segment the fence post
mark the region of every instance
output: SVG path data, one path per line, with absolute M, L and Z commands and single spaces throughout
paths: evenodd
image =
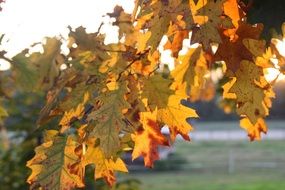
M 234 152 L 231 148 L 229 151 L 228 162 L 228 172 L 229 174 L 233 174 L 235 171 L 235 163 Z

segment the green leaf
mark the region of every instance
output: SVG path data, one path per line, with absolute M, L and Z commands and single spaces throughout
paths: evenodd
M 59 74 L 60 64 L 61 66 L 60 59 L 60 50 L 61 42 L 55 38 L 47 38 L 46 44 L 43 46 L 44 50 L 43 54 L 38 52 L 30 55 L 26 55 L 26 50 L 12 58 L 13 62 L 14 75 L 16 84 L 24 91 L 33 91 L 41 89 L 50 89 L 54 85 L 55 79 Z
M 30 56 L 30 59 L 33 64 L 37 66 L 38 70 L 37 71 L 39 74 L 39 79 L 38 84 L 40 89 L 48 89 L 52 87 L 54 85 L 55 79 L 59 74 L 60 69 L 60 65 L 64 62 L 63 61 L 60 56 L 61 47 L 61 43 L 58 39 L 54 38 L 46 38 L 46 44 L 43 46 L 44 52 L 43 54 L 35 53 Z
M 15 75 L 14 76 L 16 84 L 19 88 L 25 91 L 32 91 L 36 88 L 39 77 L 38 73 L 35 66 L 31 64 L 29 58 L 27 57 L 22 53 L 21 53 L 12 58 L 14 62 L 13 67 Z
M 169 96 L 175 93 L 174 92 L 174 91 L 169 89 L 170 85 L 172 82 L 172 80 L 166 79 L 164 78 L 160 75 L 154 75 L 145 80 L 145 84 L 144 84 L 142 96 L 143 98 L 147 98 L 150 109 L 153 110 L 157 107 L 158 109 L 167 107 L 168 101 Z
M 0 104 L 0 124 L 4 123 L 3 122 L 3 120 L 2 119 L 9 116 L 8 115 L 8 114 L 5 108 Z
M 116 154 L 120 147 L 119 132 L 123 129 L 127 127 L 126 123 L 122 120 L 126 117 L 122 114 L 129 108 L 130 108 L 130 104 L 126 101 L 125 96 L 128 90 L 127 89 L 126 83 L 122 83 L 117 90 L 107 90 L 106 92 L 102 92 L 97 99 L 97 104 L 100 104 L 99 108 L 94 111 L 88 116 L 88 120 L 94 120 L 95 124 L 94 128 L 91 134 L 93 136 L 100 139 L 100 145 L 106 157 L 108 158 L 111 156 Z

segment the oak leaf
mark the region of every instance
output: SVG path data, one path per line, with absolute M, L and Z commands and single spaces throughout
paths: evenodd
M 264 103 L 265 94 L 263 89 L 258 86 L 258 82 L 263 75 L 262 68 L 256 66 L 253 62 L 247 61 L 242 61 L 239 69 L 236 73 L 236 82 L 232 86 L 229 91 L 231 93 L 236 93 L 237 109 L 237 113 L 240 115 L 246 115 L 253 124 L 255 124 L 259 118 L 266 116 L 268 113 L 268 109 Z
M 206 82 L 205 76 L 210 73 L 209 72 L 207 62 L 204 56 L 204 52 L 203 52 L 201 47 L 195 48 L 197 49 L 190 48 L 186 54 L 187 55 L 181 56 L 178 59 L 181 64 L 178 64 L 175 69 L 171 72 L 171 76 L 173 77 L 175 82 L 181 87 L 184 85 L 181 84 L 185 83 L 186 85 L 183 86 L 187 87 L 184 89 L 185 93 L 189 96 L 190 100 L 193 101 L 199 99 L 202 91 L 204 90 Z
M 228 71 L 235 72 L 239 69 L 241 61 L 243 60 L 254 61 L 253 56 L 251 52 L 245 47 L 243 43 L 243 39 L 248 39 L 246 38 L 255 39 L 259 39 L 261 33 L 263 28 L 263 24 L 258 24 L 255 26 L 242 22 L 241 22 L 236 32 L 237 37 L 238 36 L 236 40 L 232 40 L 228 37 L 224 35 L 220 35 L 222 36 L 222 43 L 219 44 L 217 51 L 215 54 L 215 60 L 218 61 L 225 61 L 227 68 Z
M 31 64 L 29 58 L 28 58 L 24 55 L 22 53 L 13 57 L 13 61 L 15 62 L 14 66 L 15 80 L 18 86 L 22 89 L 26 91 L 33 91 L 37 86 L 38 81 L 39 79 L 39 75 L 35 66 Z
M 169 88 L 172 82 L 172 80 L 163 78 L 161 75 L 152 75 L 152 76 L 145 80 L 145 82 L 142 91 L 142 98 L 147 98 L 148 102 L 148 106 L 149 106 L 151 110 L 155 110 L 155 108 L 159 108 L 158 109 L 166 107 L 168 103 L 168 99 L 170 95 L 174 94 L 174 91 L 170 89 Z
M 119 134 L 120 130 L 125 129 L 127 126 L 123 119 L 125 118 L 123 113 L 131 106 L 126 100 L 125 96 L 128 90 L 125 83 L 121 83 L 118 89 L 112 90 L 107 90 L 106 92 L 102 92 L 96 99 L 96 104 L 99 104 L 99 108 L 91 112 L 88 116 L 88 121 L 93 122 L 94 128 L 90 135 L 100 139 L 100 146 L 103 150 L 104 154 L 109 159 L 111 156 L 116 154 L 120 147 Z
M 231 41 L 232 40 L 236 40 L 238 37 L 236 34 L 237 28 L 238 30 L 240 19 L 241 21 L 243 17 L 244 19 L 245 13 L 238 7 L 240 6 L 238 0 L 226 0 L 223 4 L 223 6 L 224 14 L 231 18 L 231 20 L 234 26 L 234 28 L 224 30 L 223 33 L 225 35 L 229 37 Z
M 71 190 L 77 187 L 80 188 L 84 187 L 83 178 L 83 169 L 78 171 L 78 173 L 71 173 L 72 165 L 77 162 L 79 158 L 77 156 L 74 152 L 77 145 L 76 141 L 70 136 L 66 137 L 58 136 L 56 132 L 54 133 L 49 130 L 49 135 L 53 134 L 53 136 L 48 136 L 47 141 L 46 141 L 35 149 L 36 154 L 31 160 L 27 162 L 27 166 L 33 170 L 27 181 L 31 185 L 31 189 L 37 189 L 40 187 L 44 189 L 63 190 Z
M 83 157 L 82 165 L 86 166 L 90 164 L 94 164 L 95 166 L 95 170 L 94 177 L 95 179 L 104 178 L 107 183 L 111 186 L 116 182 L 115 171 L 128 172 L 128 169 L 127 169 L 125 164 L 122 159 L 118 158 L 106 158 L 103 152 L 100 148 L 101 147 L 94 147 L 94 145 L 90 144 L 89 144 L 87 148 L 87 150 Z
M 157 118 L 158 121 L 167 125 L 170 131 L 170 136 L 172 141 L 174 141 L 177 135 L 179 134 L 186 140 L 190 140 L 189 136 L 189 132 L 192 130 L 192 126 L 188 123 L 186 119 L 189 118 L 197 118 L 198 116 L 195 110 L 192 109 L 181 104 L 181 99 L 183 98 L 179 95 L 175 94 L 176 95 L 171 95 L 168 99 L 168 103 L 166 108 L 158 109 Z
M 251 141 L 256 140 L 260 140 L 261 138 L 261 133 L 267 134 L 267 126 L 264 120 L 265 119 L 259 118 L 255 124 L 252 124 L 250 120 L 248 118 L 244 118 L 240 120 L 240 126 L 247 131 L 249 137 Z
M 164 45 L 164 49 L 169 49 L 171 50 L 174 57 L 178 57 L 178 54 L 181 49 L 182 49 L 183 45 L 183 40 L 189 36 L 189 31 L 187 30 L 177 30 L 170 36 L 168 36 L 169 41 Z
M 168 141 L 165 136 L 161 133 L 161 128 L 157 122 L 157 110 L 153 111 L 155 112 L 141 112 L 140 115 L 140 120 L 142 124 L 142 128 L 137 131 L 136 132 L 136 133 L 132 135 L 132 138 L 135 144 L 132 155 L 133 160 L 140 156 L 144 156 L 144 162 L 146 167 L 153 167 L 153 163 L 154 161 L 159 159 L 158 146 L 160 145 L 164 145 L 164 146 L 168 145 Z
M 221 0 L 215 1 L 209 0 L 206 4 L 196 11 L 196 15 L 201 16 L 203 16 L 203 23 L 198 23 L 199 26 L 193 29 L 193 33 L 191 39 L 191 44 L 197 43 L 201 43 L 206 51 L 210 51 L 210 44 L 213 43 L 221 43 L 221 40 L 218 29 L 222 26 L 224 28 L 233 28 L 233 26 L 229 18 L 227 17 L 222 17 L 223 11 L 223 2 L 225 2 Z M 204 3 L 204 1 L 199 1 L 198 4 Z
M 243 42 L 242 40 L 244 46 L 248 49 L 253 56 L 253 57 L 257 57 L 262 56 L 265 51 L 265 47 L 266 43 L 265 40 L 259 40 L 247 38 L 245 38 L 244 40 L 243 38 Z
M 87 91 L 84 95 L 83 101 L 77 105 L 77 106 L 74 110 L 73 108 L 70 110 L 65 112 L 62 118 L 59 123 L 60 126 L 61 124 L 61 128 L 60 132 L 62 133 L 70 127 L 70 123 L 75 120 L 78 120 L 82 118 L 84 114 L 85 105 L 87 101 L 88 101 L 90 97 L 88 92 Z

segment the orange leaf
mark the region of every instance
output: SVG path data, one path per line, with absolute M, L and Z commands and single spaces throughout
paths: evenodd
M 156 121 L 156 117 L 157 111 L 152 112 L 154 113 L 148 112 L 141 112 L 140 115 L 140 120 L 142 123 L 142 128 L 133 135 L 132 136 L 133 141 L 134 139 L 135 145 L 132 155 L 133 160 L 139 157 L 139 156 L 143 156 L 144 158 L 145 166 L 149 167 L 153 167 L 153 163 L 154 161 L 159 159 L 158 149 L 158 145 L 162 145 L 166 146 L 168 145 L 168 141 L 161 133 L 161 129 Z
M 215 54 L 215 60 L 217 61 L 221 61 L 221 60 L 225 61 L 227 68 L 227 70 L 234 72 L 240 67 L 240 63 L 242 60 L 246 60 L 253 61 L 253 56 L 251 52 L 245 47 L 243 43 L 243 39 L 248 38 L 255 39 L 259 39 L 259 37 L 262 31 L 263 27 L 261 24 L 259 24 L 255 26 L 250 25 L 243 22 L 244 23 L 240 23 L 240 25 L 236 33 L 238 37 L 235 41 L 233 41 L 226 36 L 222 35 L 222 42 L 219 46 L 217 51 Z

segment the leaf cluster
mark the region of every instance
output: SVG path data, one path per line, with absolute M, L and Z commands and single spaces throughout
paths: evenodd
M 113 24 L 119 28 L 118 43 L 104 44 L 105 35 L 100 32 L 101 27 L 95 33 L 89 33 L 82 27 L 70 30 L 67 42 L 68 54 L 62 54 L 62 39 L 54 38 L 47 38 L 42 52 L 29 53 L 28 49 L 8 60 L 2 53 L 1 58 L 11 63 L 12 68 L 9 74 L 14 85 L 22 92 L 46 92 L 46 102 L 39 114 L 37 122 L 39 129 L 46 128 L 42 144 L 35 149 L 36 154 L 26 165 L 33 170 L 27 181 L 33 189 L 71 189 L 84 187 L 85 168 L 94 164 L 94 179 L 104 178 L 110 186 L 116 182 L 115 171 L 128 172 L 127 168 L 122 158 L 124 153 L 131 150 L 133 160 L 143 155 L 145 166 L 153 167 L 154 161 L 159 159 L 158 146 L 171 146 L 179 134 L 186 140 L 190 140 L 189 133 L 192 129 L 189 119 L 198 117 L 195 110 L 182 104 L 181 100 L 195 101 L 200 100 L 209 100 L 214 96 L 215 84 L 211 77 L 215 69 L 221 69 L 224 82 L 223 91 L 223 98 L 229 101 L 241 118 L 241 127 L 246 129 L 251 140 L 260 139 L 260 133 L 267 131 L 264 119 L 268 114 L 274 94 L 272 84 L 265 79 L 265 73 L 268 68 L 280 68 L 280 72 L 284 73 L 284 58 L 277 49 L 274 40 L 270 47 L 266 48 L 266 43 L 260 39 L 262 24 L 251 25 L 246 22 L 246 13 L 242 8 L 241 2 L 237 0 L 162 0 L 136 0 L 133 14 L 125 13 L 121 7 L 116 6 L 113 12 L 106 14 L 114 20 Z M 174 70 L 162 67 L 160 46 L 165 50 L 170 50 L 174 61 Z M 188 39 L 191 45 L 183 54 L 183 42 Z M 170 138 L 161 132 L 162 127 L 167 127 L 170 132 Z M 1 107 L 0 117 L 6 117 L 7 113 Z M 274 55 L 278 61 L 277 65 L 273 64 L 271 59 Z M 46 125 L 52 122 L 56 123 L 52 130 Z M 160 44 L 163 38 L 167 39 L 166 44 Z M 212 49 L 213 45 L 218 48 L 215 53 Z

